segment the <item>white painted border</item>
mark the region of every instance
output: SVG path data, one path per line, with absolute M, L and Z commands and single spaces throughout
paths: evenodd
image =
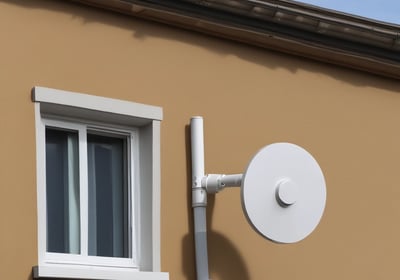
M 163 116 L 162 108 L 138 103 L 91 95 L 71 92 L 43 87 L 34 87 L 32 98 L 34 102 L 42 102 L 67 106 L 110 113 L 154 120 L 162 120 Z
M 98 121 L 107 123 L 107 116 L 118 116 L 118 120 L 122 120 L 125 127 L 127 123 L 131 126 L 140 125 L 140 147 L 144 149 L 141 153 L 141 160 L 145 154 L 146 168 L 142 168 L 142 172 L 148 173 L 150 168 L 151 174 L 147 174 L 146 185 L 151 187 L 142 189 L 141 199 L 145 198 L 142 204 L 151 203 L 150 211 L 141 211 L 139 221 L 141 228 L 147 229 L 139 234 L 141 243 L 148 244 L 139 248 L 142 259 L 138 269 L 119 267 L 88 266 L 76 264 L 57 264 L 46 262 L 46 249 L 45 228 L 46 220 L 45 198 L 40 194 L 39 187 L 37 192 L 38 212 L 38 251 L 39 265 L 34 270 L 34 277 L 55 277 L 89 279 L 132 280 L 138 279 L 149 280 L 169 280 L 169 274 L 160 272 L 160 145 L 160 122 L 163 116 L 162 108 L 126 101 L 41 87 L 34 87 L 32 94 L 32 99 L 35 105 L 36 142 L 37 152 L 37 186 L 44 185 L 45 169 L 43 165 L 45 153 L 44 137 L 45 137 L 44 125 L 42 117 L 49 113 L 54 116 L 54 111 L 46 112 L 48 107 L 40 105 L 52 104 L 63 107 L 62 117 L 79 118 L 74 111 L 67 113 L 72 108 L 78 108 L 93 113 Z
M 159 252 L 161 247 L 160 240 L 160 222 L 161 224 L 160 215 L 160 202 L 161 198 L 160 196 L 161 192 L 160 188 L 161 184 L 161 175 L 160 164 L 161 160 L 160 145 L 156 143 L 160 143 L 160 121 L 152 121 L 152 134 L 153 156 L 152 160 L 153 178 L 153 190 L 152 203 L 153 207 L 152 216 L 151 221 L 152 219 L 153 239 L 152 237 L 153 257 L 152 261 L 153 265 L 153 271 L 160 271 L 161 265 L 160 254 L 155 252 L 157 251 Z
M 40 108 L 40 103 L 35 103 L 35 118 L 36 140 L 36 173 L 37 195 L 37 213 L 38 225 L 37 223 L 38 231 L 38 260 L 39 264 L 44 264 L 46 249 L 46 200 L 43 194 L 43 186 L 45 186 L 45 180 L 46 176 L 45 169 L 45 165 L 42 163 L 45 162 L 45 127 L 41 117 Z

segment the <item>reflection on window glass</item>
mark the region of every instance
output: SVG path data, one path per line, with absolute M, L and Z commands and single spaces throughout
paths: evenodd
M 75 132 L 46 128 L 46 184 L 47 218 L 47 252 L 69 253 L 80 254 L 80 216 L 79 201 L 80 197 L 79 192 L 79 164 L 78 141 L 78 134 Z
M 127 175 L 127 159 L 126 155 L 127 143 L 127 138 L 112 137 L 92 134 L 88 134 L 87 138 L 88 156 L 89 209 L 89 230 L 88 234 L 89 250 L 89 255 L 113 257 L 130 257 L 129 246 L 131 240 L 129 240 L 130 221 L 129 214 L 129 199 Z

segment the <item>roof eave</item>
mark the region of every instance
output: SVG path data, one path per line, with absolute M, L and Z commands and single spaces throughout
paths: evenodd
M 393 78 L 400 79 L 400 48 L 398 31 L 400 30 L 397 26 L 350 16 L 342 13 L 337 13 L 307 5 L 295 4 L 291 1 L 255 0 L 244 1 L 228 0 L 195 1 L 189 0 L 184 1 L 132 0 L 127 1 L 113 0 L 72 0 L 74 1 L 111 10 L 130 15 L 208 34 L 257 46 L 351 68 Z M 263 15 L 253 14 L 254 10 L 261 9 L 267 7 L 271 10 L 265 10 Z M 317 28 L 311 27 L 310 19 L 317 23 Z M 272 4 L 279 2 L 280 7 Z M 245 5 L 246 9 L 238 4 Z

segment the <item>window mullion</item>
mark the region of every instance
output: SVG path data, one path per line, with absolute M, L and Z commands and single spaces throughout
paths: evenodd
M 138 178 L 139 170 L 139 166 L 134 164 L 139 161 L 138 138 L 136 132 L 132 132 L 130 136 L 128 147 L 128 152 L 130 159 L 128 163 L 129 177 L 128 175 L 129 185 L 130 209 L 129 214 L 130 228 L 129 230 L 131 238 L 130 239 L 130 254 L 134 263 L 137 265 L 138 263 L 139 253 L 137 245 L 138 243 L 138 235 L 140 231 L 138 230 L 139 222 L 138 223 L 140 205 L 139 196 L 139 189 L 137 186 L 139 185 Z
M 87 165 L 88 167 L 87 160 L 87 130 L 85 126 L 81 126 L 79 129 L 79 155 L 80 177 L 80 202 L 81 220 L 81 224 L 80 228 L 81 230 L 80 234 L 81 240 L 81 256 L 88 256 L 88 170 Z
M 77 195 L 79 195 L 79 173 L 78 152 L 79 150 L 78 145 L 79 141 L 76 141 L 76 135 L 67 135 L 67 159 L 68 181 L 68 189 L 66 194 L 68 201 L 68 210 L 66 218 L 69 224 L 68 229 L 68 240 L 69 252 L 75 254 L 80 254 L 80 232 L 79 234 L 80 226 L 80 216 L 79 203 L 76 198 Z

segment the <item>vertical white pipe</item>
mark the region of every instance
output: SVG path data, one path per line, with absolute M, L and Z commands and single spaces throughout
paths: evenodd
M 193 181 L 194 185 L 191 188 L 201 188 L 201 180 L 204 175 L 204 141 L 203 122 L 203 118 L 196 116 L 197 117 L 192 117 L 191 122 L 191 142 L 192 164 L 192 171 Z
M 203 117 L 193 117 L 191 120 L 191 143 L 192 165 L 192 202 L 194 218 L 194 230 L 195 248 L 196 266 L 197 280 L 209 280 L 208 267 L 207 239 L 206 220 L 206 215 L 207 195 L 205 190 L 201 185 L 201 181 L 204 176 L 204 145 L 203 122 Z

